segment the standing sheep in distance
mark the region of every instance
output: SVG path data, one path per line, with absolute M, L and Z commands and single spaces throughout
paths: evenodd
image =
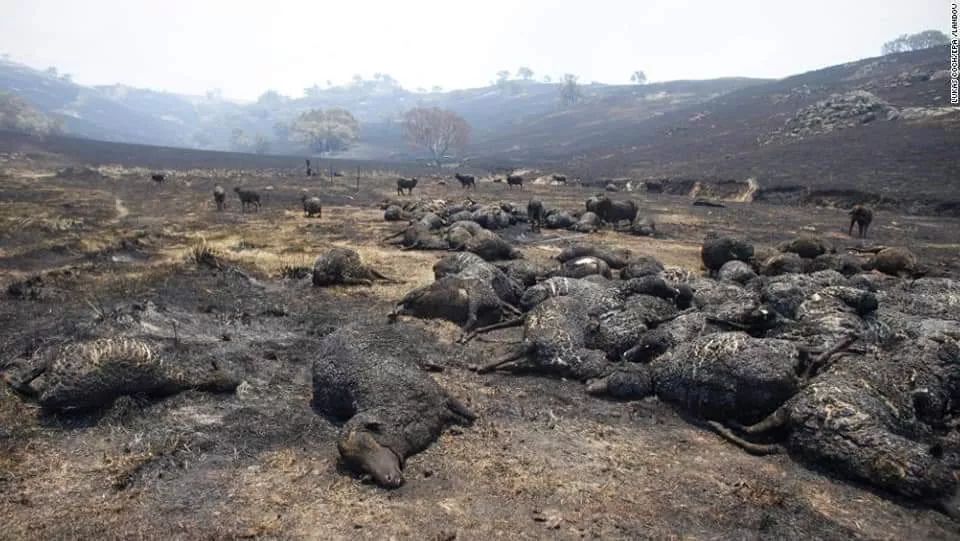
M 511 174 L 507 178 L 508 187 L 518 186 L 522 191 L 523 187 L 523 178 L 521 175 L 517 175 Z
M 161 184 L 165 182 L 166 178 L 164 174 L 153 174 L 152 173 L 151 178 L 157 185 Z
M 320 199 L 317 197 L 308 197 L 305 193 L 301 198 L 305 217 L 311 217 L 314 215 L 322 219 L 322 205 Z
M 471 188 L 476 189 L 476 184 L 475 177 L 471 175 L 467 175 L 456 173 L 455 178 L 460 182 L 461 186 L 465 189 Z
M 219 185 L 216 185 L 213 191 L 214 198 L 218 211 L 223 211 L 225 207 L 225 201 L 226 193 L 223 187 Z
M 542 201 L 532 199 L 528 202 L 527 209 L 527 216 L 532 231 L 539 231 L 543 225 L 545 212 Z
M 412 190 L 418 184 L 418 179 L 414 178 L 409 179 L 403 178 L 399 178 L 397 181 L 397 191 L 398 195 L 403 195 L 404 190 L 407 190 L 407 195 L 412 195 Z
M 245 212 L 247 207 L 251 205 L 255 207 L 259 213 L 261 206 L 261 198 L 259 193 L 253 190 L 246 190 L 239 187 L 235 187 L 234 190 L 238 195 L 241 202 L 242 212 Z
M 872 221 L 873 217 L 873 211 L 868 207 L 861 205 L 856 205 L 848 212 L 851 219 L 848 234 L 852 236 L 852 233 L 854 224 L 858 225 L 858 232 L 860 237 L 862 238 L 866 237 L 868 228 Z
M 553 174 L 552 177 L 553 181 L 559 184 L 564 184 L 565 186 L 567 182 L 567 178 L 565 175 L 561 175 Z

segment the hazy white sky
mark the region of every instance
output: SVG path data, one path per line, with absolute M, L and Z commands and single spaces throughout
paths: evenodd
M 55 66 L 86 85 L 119 83 L 198 95 L 211 88 L 222 88 L 227 97 L 251 99 L 270 88 L 299 97 L 304 87 L 330 80 L 341 84 L 357 73 L 367 77 L 378 71 L 391 74 L 407 88 L 442 86 L 447 89 L 486 85 L 498 70 L 530 66 L 538 78 L 574 72 L 585 82 L 626 83 L 632 70 L 644 69 L 651 80 L 692 79 L 732 76 L 778 77 L 878 54 L 882 43 L 898 35 L 931 28 L 948 30 L 949 0 L 815 0 L 784 2 L 773 0 L 444 0 L 371 1 L 367 0 L 255 1 L 233 0 L 0 0 L 0 51 L 33 67 Z

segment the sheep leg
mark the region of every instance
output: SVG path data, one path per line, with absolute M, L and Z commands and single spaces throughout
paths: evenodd
M 509 303 L 504 301 L 500 301 L 500 307 L 505 313 L 509 313 L 515 316 L 518 316 L 522 314 L 521 310 Z
M 371 286 L 373 281 L 370 280 L 358 278 L 344 278 L 341 282 L 345 285 L 354 285 Z
M 385 242 L 392 239 L 396 238 L 404 234 L 406 230 L 407 229 L 404 229 L 399 232 L 386 237 L 381 240 L 381 242 Z
M 395 280 L 384 275 L 378 271 L 372 268 L 368 268 L 368 273 L 376 279 L 390 283 L 400 283 Z
M 802 375 L 804 379 L 808 379 L 817 373 L 822 369 L 826 367 L 832 357 L 837 354 L 849 348 L 858 338 L 853 335 L 849 335 L 839 341 L 815 358 L 808 364 Z
M 759 455 L 779 454 L 785 452 L 783 446 L 776 444 L 756 444 L 739 437 L 732 433 L 729 429 L 718 422 L 714 421 L 707 421 L 708 426 L 715 431 L 718 435 L 740 447 L 750 454 Z
M 509 320 L 500 322 L 476 329 L 460 338 L 460 343 L 466 343 L 468 342 L 478 335 L 500 329 L 518 326 L 524 322 L 523 316 Z
M 456 421 L 460 424 L 468 425 L 477 419 L 478 415 L 462 402 L 454 397 L 449 397 L 446 404 Z
M 788 421 L 788 416 L 786 408 L 780 408 L 762 420 L 752 425 L 744 425 L 731 421 L 730 424 L 734 426 L 737 430 L 746 434 L 761 434 L 776 429 L 780 428 L 786 425 Z
M 484 365 L 471 367 L 478 373 L 485 373 L 513 364 L 518 360 L 526 356 L 528 352 L 532 349 L 533 346 L 523 347 L 514 352 Z
M 10 386 L 13 391 L 24 396 L 31 397 L 37 397 L 39 394 L 37 390 L 29 385 L 47 370 L 47 364 L 44 365 L 31 369 L 26 376 L 19 380 L 15 380 L 5 373 L 0 374 L 0 380 Z

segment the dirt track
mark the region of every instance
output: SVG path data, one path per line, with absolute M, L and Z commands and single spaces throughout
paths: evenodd
M 209 307 L 224 328 L 257 339 L 244 368 L 246 383 L 234 397 L 190 392 L 152 403 L 125 399 L 100 416 L 76 418 L 46 417 L 5 390 L 0 390 L 0 511 L 6 519 L 1 538 L 388 538 L 447 539 L 579 537 L 630 538 L 960 538 L 960 526 L 939 513 L 805 469 L 786 456 L 753 458 L 655 400 L 621 404 L 587 397 L 580 384 L 547 378 L 473 374 L 464 366 L 502 351 L 504 344 L 477 342 L 464 349 L 453 343 L 458 331 L 451 325 L 405 319 L 412 335 L 423 339 L 425 357 L 447 367 L 435 377 L 482 415 L 476 426 L 444 435 L 433 447 L 407 462 L 407 485 L 391 493 L 362 483 L 338 468 L 334 427 L 310 410 L 309 352 L 280 347 L 270 340 L 282 331 L 313 334 L 347 319 L 383 317 L 402 293 L 432 280 L 431 266 L 440 253 L 402 252 L 377 242 L 400 226 L 383 222 L 376 203 L 396 192 L 388 174 L 361 178 L 359 194 L 351 177 L 322 182 L 287 171 L 246 172 L 200 169 L 175 173 L 167 184 L 155 187 L 144 170 L 116 168 L 97 175 L 55 177 L 56 158 L 4 163 L 11 175 L 0 179 L 0 286 L 45 272 L 40 299 L 0 301 L 1 363 L 37 346 L 57 318 L 92 318 L 91 306 L 150 301 L 200 313 Z M 736 203 L 722 210 L 691 207 L 688 199 L 664 196 L 641 200 L 642 214 L 655 217 L 660 237 L 650 240 L 607 231 L 590 238 L 658 257 L 663 263 L 699 268 L 699 242 L 708 230 L 735 232 L 767 245 L 802 232 L 820 232 L 842 249 L 861 244 L 845 235 L 845 214 L 839 210 Z M 888 245 L 910 245 L 936 272 L 957 276 L 956 220 L 879 214 L 869 240 Z M 280 279 L 286 267 L 310 266 L 318 251 L 335 243 L 356 247 L 367 262 L 403 283 L 362 288 L 314 289 L 305 281 Z M 550 206 L 579 207 L 589 193 L 574 187 L 534 186 L 522 192 L 483 182 L 471 196 L 479 200 L 523 202 L 534 193 Z M 210 193 L 218 182 L 229 190 L 235 185 L 267 187 L 263 212 L 242 214 L 231 192 L 227 213 L 216 213 Z M 259 286 L 195 265 L 188 256 L 200 241 L 257 279 Z M 542 237 L 521 232 L 518 239 L 528 258 L 547 259 L 563 245 L 555 238 L 572 233 L 545 231 Z M 302 188 L 321 195 L 325 206 L 322 220 L 304 218 L 298 206 Z M 413 197 L 460 198 L 461 188 L 426 182 Z M 282 316 L 266 314 L 264 306 L 282 305 Z M 509 331 L 495 335 L 501 342 L 518 338 Z

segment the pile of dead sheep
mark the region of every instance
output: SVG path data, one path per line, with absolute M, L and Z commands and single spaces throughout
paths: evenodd
M 408 222 L 407 229 L 393 238 L 403 238 L 397 242 L 409 249 L 463 249 L 463 243 L 467 236 L 473 237 L 478 227 L 488 231 L 496 231 L 520 224 L 529 224 L 532 230 L 547 229 L 563 229 L 581 233 L 592 233 L 605 226 L 616 227 L 626 226 L 625 231 L 641 236 L 653 236 L 657 234 L 656 226 L 653 220 L 639 215 L 636 203 L 630 200 L 614 200 L 604 195 L 594 195 L 586 201 L 583 209 L 572 211 L 546 207 L 543 202 L 533 199 L 523 206 L 506 201 L 493 204 L 481 204 L 469 199 L 459 202 L 448 202 L 444 200 L 385 201 L 380 205 L 384 212 L 384 220 L 390 222 Z
M 960 403 L 960 281 L 925 276 L 914 255 L 902 248 L 886 248 L 863 254 L 839 254 L 819 238 L 800 238 L 765 251 L 735 237 L 708 236 L 701 249 L 707 277 L 665 266 L 653 258 L 589 245 L 570 246 L 557 256 L 557 265 L 541 267 L 525 260 L 491 262 L 468 252 L 445 256 L 434 266 L 435 282 L 412 291 L 399 301 L 391 317 L 444 318 L 461 326 L 463 344 L 479 335 L 512 327 L 522 328 L 519 345 L 475 370 L 482 373 L 496 370 L 547 375 L 582 381 L 588 393 L 627 401 L 654 397 L 677 408 L 750 453 L 784 452 L 810 465 L 955 514 L 960 454 L 960 434 L 956 429 Z

